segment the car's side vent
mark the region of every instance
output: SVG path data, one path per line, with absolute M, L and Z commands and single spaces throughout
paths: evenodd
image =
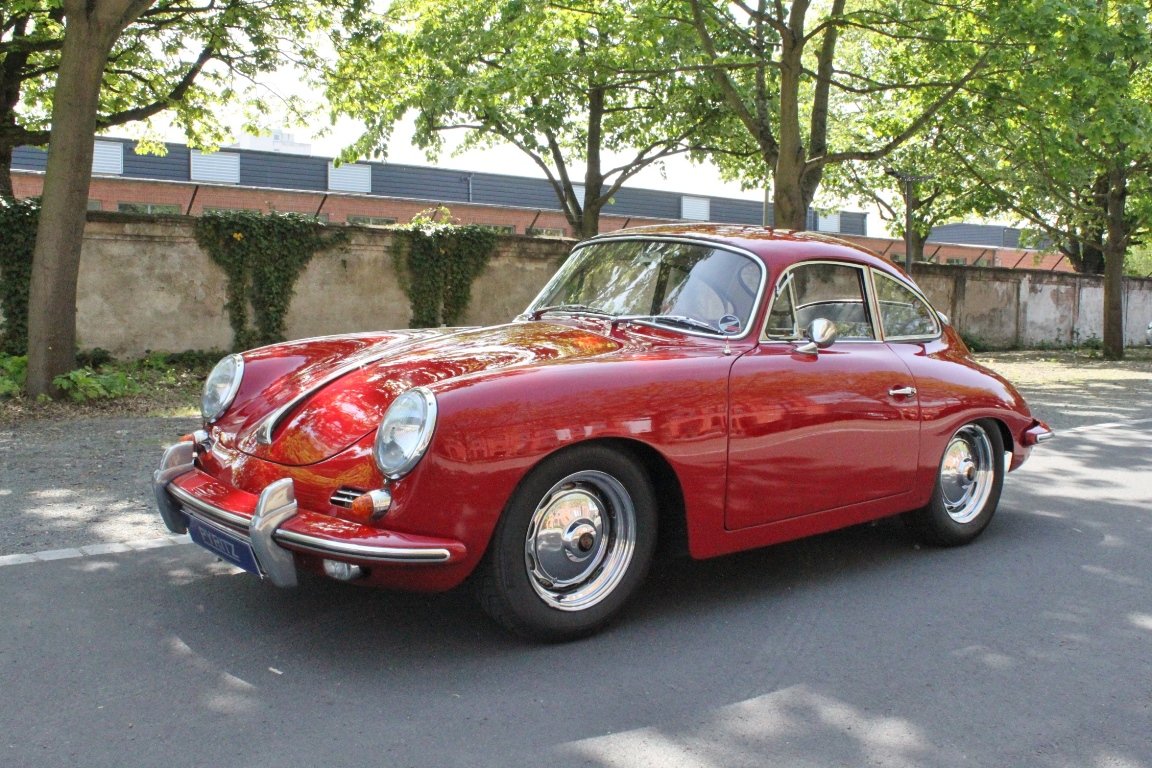
M 336 490 L 330 498 L 330 504 L 344 508 L 350 508 L 355 500 L 366 492 L 356 488 L 349 488 L 345 487 Z

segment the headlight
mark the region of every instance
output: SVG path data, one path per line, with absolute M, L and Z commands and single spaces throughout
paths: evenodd
M 378 467 L 386 477 L 395 480 L 410 472 L 423 456 L 429 444 L 435 427 L 437 410 L 435 397 L 429 390 L 418 387 L 405 392 L 394 401 L 386 413 L 379 427 L 374 445 L 374 457 Z
M 218 418 L 231 404 L 239 388 L 242 379 L 244 364 L 241 355 L 233 354 L 222 359 L 214 368 L 205 382 L 201 405 L 201 415 L 205 422 L 211 422 Z

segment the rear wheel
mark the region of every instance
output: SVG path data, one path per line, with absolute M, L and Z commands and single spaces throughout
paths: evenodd
M 651 561 L 656 537 L 656 504 L 651 485 L 643 469 L 628 455 L 603 446 L 578 447 L 546 460 L 531 473 L 513 495 L 492 538 L 479 583 L 481 603 L 486 612 L 505 627 L 522 636 L 548 640 L 570 639 L 595 632 L 615 615 L 644 579 Z
M 995 512 L 1001 492 L 1005 470 L 1003 441 L 998 427 L 990 421 L 977 421 L 965 425 L 956 431 L 947 444 L 940 462 L 932 498 L 925 508 L 908 513 L 904 518 L 917 536 L 926 542 L 940 546 L 956 546 L 970 543 L 987 527 Z

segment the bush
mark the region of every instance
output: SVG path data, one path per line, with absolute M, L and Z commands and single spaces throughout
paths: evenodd
M 53 384 L 68 395 L 74 402 L 120 398 L 141 393 L 141 387 L 122 370 L 99 371 L 86 367 L 53 378 Z
M 22 393 L 26 377 L 27 361 L 26 356 L 13 356 L 0 353 L 0 397 L 15 397 Z

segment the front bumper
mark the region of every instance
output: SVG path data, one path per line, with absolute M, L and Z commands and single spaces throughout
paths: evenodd
M 283 478 L 268 485 L 258 496 L 225 486 L 195 466 L 193 442 L 184 441 L 167 448 L 153 478 L 153 488 L 160 514 L 169 530 L 181 534 L 188 532 L 190 517 L 219 532 L 242 537 L 250 544 L 259 575 L 279 587 L 291 587 L 297 584 L 296 552 L 367 567 L 378 564 L 444 564 L 460 562 L 467 552 L 462 543 L 392 532 L 345 521 L 297 507 L 293 478 Z

